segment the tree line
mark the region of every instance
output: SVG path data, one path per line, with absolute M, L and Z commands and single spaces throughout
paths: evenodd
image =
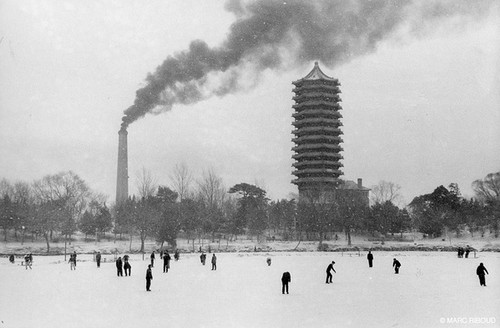
M 418 231 L 430 237 L 438 237 L 446 233 L 454 233 L 458 236 L 465 232 L 484 235 L 488 229 L 498 238 L 500 221 L 500 172 L 488 174 L 485 178 L 472 182 L 476 197 L 468 199 L 461 196 L 458 185 L 452 183 L 448 187 L 438 186 L 432 193 L 416 196 L 406 208 L 398 207 L 399 186 L 383 181 L 372 188 L 371 207 L 356 192 L 339 189 L 326 193 L 303 193 L 301 199 L 284 199 L 272 201 L 268 198 L 264 189 L 252 184 L 239 183 L 226 190 L 221 177 L 212 170 L 205 171 L 199 180 L 194 180 L 186 165 L 176 165 L 171 177 L 171 187 L 157 184 L 149 172 L 143 168 L 137 178 L 137 193 L 122 203 L 108 207 L 105 196 L 91 190 L 83 180 L 71 171 L 46 176 L 32 183 L 18 182 L 12 184 L 4 179 L 0 181 L 0 224 L 7 242 L 9 233 L 23 243 L 26 237 L 33 239 L 40 237 L 44 239 L 49 253 L 51 242 L 72 237 L 78 231 L 98 240 L 110 232 L 116 238 L 130 237 L 130 248 L 133 238 L 139 238 L 142 252 L 147 238 L 154 238 L 157 243 L 175 248 L 177 238 L 181 236 L 191 241 L 194 250 L 196 241 L 207 237 L 220 242 L 222 238 L 229 242 L 243 235 L 259 239 L 316 240 L 320 243 L 338 237 L 338 233 L 343 233 L 350 246 L 352 234 L 367 234 L 378 237 L 397 236 L 403 237 L 403 233 Z

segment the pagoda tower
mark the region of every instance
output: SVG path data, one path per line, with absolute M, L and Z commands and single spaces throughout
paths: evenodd
M 303 78 L 293 82 L 295 95 L 293 99 L 296 103 L 292 106 L 295 110 L 293 126 L 296 127 L 293 131 L 294 136 L 292 140 L 296 146 L 291 149 L 296 153 L 292 156 L 295 161 L 293 174 L 297 177 L 291 182 L 298 186 L 299 196 L 307 192 L 322 193 L 337 189 L 341 181 L 339 177 L 344 173 L 340 170 L 343 158 L 340 152 L 344 150 L 340 145 L 343 141 L 341 137 L 342 133 L 341 128 L 342 124 L 340 120 L 343 116 L 338 112 L 342 109 L 340 103 L 340 84 L 338 80 L 323 73 L 316 62 L 311 72 Z

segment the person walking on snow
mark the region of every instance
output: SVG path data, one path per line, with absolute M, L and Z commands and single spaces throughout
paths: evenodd
M 154 267 L 155 255 L 154 249 L 150 256 L 151 262 L 151 267 Z
M 367 256 L 369 267 L 372 267 L 373 265 L 373 255 L 370 250 L 367 255 Z
M 335 262 L 333 260 L 328 266 L 326 270 L 326 275 L 327 273 L 326 280 L 326 284 L 332 283 L 332 278 L 333 276 L 331 272 L 332 271 L 336 273 L 335 269 L 333 268 L 333 264 L 335 264 Z
M 152 272 L 151 269 L 151 265 L 148 265 L 148 268 L 146 272 L 146 291 L 151 291 L 150 288 L 151 284 L 151 280 L 153 280 Z
M 124 260 L 124 264 L 125 276 L 131 276 L 131 266 L 129 262 L 129 257 L 128 255 L 124 255 L 123 260 Z
M 26 254 L 24 258 L 25 260 L 25 267 L 27 271 L 28 267 L 28 265 L 31 270 L 32 268 L 32 256 L 30 252 L 30 254 Z
M 168 273 L 171 258 L 167 250 L 163 255 L 163 271 L 164 273 Z
M 99 251 L 96 255 L 96 259 L 97 267 L 100 268 L 101 258 L 101 254 Z
M 116 259 L 117 276 L 123 276 L 123 265 L 121 257 L 118 257 L 117 261 Z
M 282 294 L 285 294 L 285 290 L 288 295 L 289 293 L 288 286 L 291 281 L 291 274 L 288 272 L 284 272 L 281 279 L 282 283 Z
M 465 258 L 468 258 L 469 254 L 471 250 L 471 248 L 468 244 L 465 250 Z
M 393 260 L 393 266 L 395 270 L 395 274 L 398 274 L 399 272 L 399 268 L 401 267 L 401 263 L 395 258 Z
M 487 270 L 484 266 L 483 263 L 480 263 L 476 270 L 476 274 L 478 275 L 480 284 L 481 286 L 485 286 L 486 287 L 485 277 L 485 273 L 488 274 L 489 274 Z
M 77 258 L 76 250 L 74 253 L 70 255 L 69 264 L 70 262 L 70 269 L 72 270 L 76 270 L 76 256 Z
M 215 254 L 216 253 L 214 253 L 211 260 L 212 266 L 212 270 L 216 270 L 217 268 L 216 264 L 217 260 L 217 258 Z
M 205 266 L 206 258 L 206 254 L 203 252 L 200 256 L 200 260 L 203 266 L 204 264 Z

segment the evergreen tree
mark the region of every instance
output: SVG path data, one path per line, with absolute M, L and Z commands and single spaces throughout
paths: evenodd
M 78 226 L 80 231 L 84 233 L 86 239 L 88 235 L 91 235 L 95 233 L 96 229 L 95 220 L 93 215 L 87 210 L 86 210 L 82 216 L 82 218 L 81 218 Z
M 266 192 L 262 189 L 256 186 L 245 183 L 241 183 L 230 188 L 229 193 L 235 193 L 239 195 L 238 202 L 238 207 L 235 219 L 236 225 L 233 227 L 234 231 L 241 231 L 241 228 L 246 224 L 247 227 L 252 235 L 260 236 L 267 227 L 267 212 L 268 200 L 266 197 Z
M 99 205 L 98 211 L 95 216 L 95 228 L 97 232 L 97 237 L 100 238 L 100 235 L 111 230 L 112 226 L 112 218 L 110 212 L 105 203 L 101 205 Z

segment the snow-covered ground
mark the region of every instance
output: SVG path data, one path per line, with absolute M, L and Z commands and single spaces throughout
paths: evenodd
M 158 259 L 153 271 L 152 292 L 145 292 L 145 271 L 149 260 L 142 260 L 142 255 L 131 255 L 132 277 L 117 277 L 112 255 L 105 255 L 107 261 L 98 269 L 92 259 L 92 255 L 80 255 L 76 271 L 71 271 L 63 256 L 35 256 L 33 270 L 26 270 L 17 258 L 15 264 L 10 264 L 6 258 L 0 259 L 0 327 L 191 327 L 467 327 L 500 327 L 500 253 L 479 253 L 478 258 L 458 259 L 454 253 L 428 252 L 375 252 L 374 268 L 368 268 L 365 252 L 360 253 L 331 253 L 218 253 L 218 270 L 212 271 L 209 263 L 211 254 L 207 254 L 207 265 L 202 266 L 198 254 L 183 254 L 178 262 L 172 261 L 171 272 L 163 273 Z M 491 274 L 486 277 L 487 287 L 480 287 L 475 270 L 482 261 Z M 292 274 L 289 295 L 282 295 L 280 277 L 285 270 Z M 325 269 L 331 260 L 336 261 L 333 284 L 325 284 Z M 400 275 L 394 274 L 391 266 L 394 256 L 402 263 Z M 266 264 L 266 257 L 272 257 L 272 266 Z

